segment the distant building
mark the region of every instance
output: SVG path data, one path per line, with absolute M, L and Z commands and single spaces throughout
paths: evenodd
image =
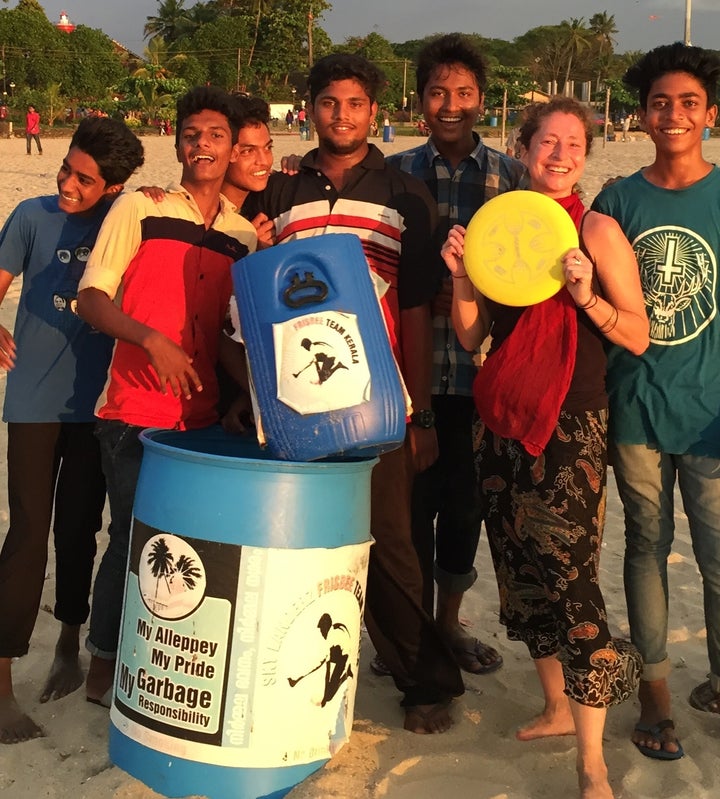
M 71 33 L 77 28 L 70 20 L 68 16 L 66 11 L 61 11 L 60 16 L 59 22 L 55 23 L 56 28 L 61 31 L 67 33 Z

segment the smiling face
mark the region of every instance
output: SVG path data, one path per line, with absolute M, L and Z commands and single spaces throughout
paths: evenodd
M 475 146 L 472 130 L 482 110 L 484 97 L 479 89 L 475 75 L 461 64 L 437 66 L 431 74 L 421 98 L 423 115 L 438 149 L 442 154 L 444 146 L 455 148 L 462 146 L 470 153 Z
M 705 127 L 714 125 L 717 114 L 717 106 L 713 105 L 709 107 L 706 91 L 698 79 L 688 73 L 672 71 L 655 80 L 648 95 L 647 108 L 640 110 L 640 118 L 643 126 L 650 136 L 659 151 L 678 154 L 701 147 L 702 135 Z
M 232 134 L 226 115 L 216 111 L 206 109 L 196 114 L 186 117 L 179 133 L 179 142 L 177 148 L 177 159 L 183 166 L 182 183 L 185 187 L 196 183 L 217 182 L 221 184 L 229 164 L 237 159 L 237 146 L 232 140 Z
M 352 78 L 332 82 L 319 92 L 308 109 L 315 126 L 321 148 L 335 155 L 349 155 L 366 149 L 370 123 L 377 113 L 377 104 L 371 100 L 362 84 Z
M 122 184 L 108 186 L 106 182 L 101 175 L 96 161 L 89 155 L 77 147 L 73 147 L 68 152 L 57 175 L 58 196 L 58 204 L 61 210 L 69 214 L 79 214 L 91 212 L 98 203 L 107 197 L 117 195 L 123 188 Z
M 237 160 L 230 164 L 224 181 L 244 192 L 259 191 L 265 190 L 272 169 L 273 159 L 273 143 L 268 127 L 263 123 L 248 125 L 240 129 L 237 142 L 238 146 L 238 153 Z
M 530 180 L 530 188 L 554 198 L 562 198 L 570 195 L 574 185 L 581 177 L 585 166 L 587 147 L 585 126 L 581 120 L 573 114 L 558 111 L 545 116 L 530 141 L 530 146 L 523 159 L 527 167 Z

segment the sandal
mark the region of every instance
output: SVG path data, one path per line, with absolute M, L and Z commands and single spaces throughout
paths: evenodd
M 706 712 L 720 714 L 720 693 L 716 692 L 712 687 L 710 681 L 706 681 L 693 689 L 689 697 L 689 702 L 693 708 Z

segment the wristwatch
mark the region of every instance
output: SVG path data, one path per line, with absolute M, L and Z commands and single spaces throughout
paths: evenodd
M 434 427 L 435 423 L 435 412 L 432 410 L 424 409 L 411 413 L 410 420 L 412 424 L 423 429 L 430 429 Z

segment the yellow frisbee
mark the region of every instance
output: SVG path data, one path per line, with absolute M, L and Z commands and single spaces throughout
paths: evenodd
M 571 248 L 578 246 L 578 235 L 574 222 L 562 206 L 553 199 L 534 191 L 521 190 L 501 194 L 485 203 L 473 216 L 467 227 L 464 259 L 466 270 L 473 284 L 482 294 L 499 303 L 515 306 L 524 306 L 539 303 L 554 295 L 564 284 L 561 258 Z

